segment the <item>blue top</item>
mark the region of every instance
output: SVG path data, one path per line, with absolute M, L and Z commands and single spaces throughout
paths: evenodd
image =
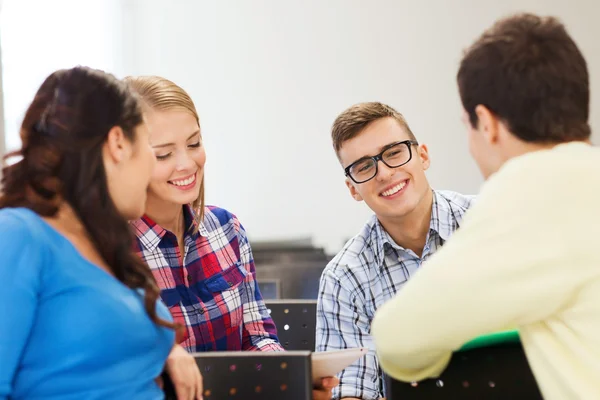
M 0 399 L 157 399 L 165 397 L 154 380 L 161 372 L 174 342 L 174 330 L 156 326 L 148 317 L 143 304 L 143 294 L 127 287 L 105 271 L 84 259 L 71 243 L 35 213 L 25 208 L 8 208 L 0 210 L 0 345 Z M 171 320 L 168 309 L 157 301 L 157 313 L 163 319 Z

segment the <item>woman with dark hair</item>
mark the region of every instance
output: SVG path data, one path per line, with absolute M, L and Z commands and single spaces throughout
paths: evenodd
M 0 399 L 34 398 L 39 399 L 156 399 L 165 397 L 156 382 L 170 353 L 176 352 L 174 324 L 166 307 L 158 300 L 160 292 L 149 269 L 131 250 L 133 240 L 127 220 L 139 218 L 143 214 L 147 189 L 155 160 L 138 101 L 125 84 L 107 73 L 82 67 L 52 73 L 40 87 L 26 113 L 21 129 L 22 149 L 6 156 L 20 158 L 4 169 L 0 199 L 0 282 L 4 283 L 0 295 Z M 201 378 L 197 368 L 188 370 L 188 398 L 201 398 Z

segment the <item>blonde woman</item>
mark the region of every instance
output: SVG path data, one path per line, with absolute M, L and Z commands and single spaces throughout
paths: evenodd
M 190 352 L 217 351 L 284 351 L 277 338 L 275 325 L 268 313 L 255 280 L 255 267 L 249 242 L 245 230 L 235 215 L 224 209 L 204 204 L 204 169 L 206 158 L 197 111 L 191 98 L 184 90 L 169 80 L 155 76 L 127 77 L 126 82 L 141 98 L 150 132 L 150 139 L 157 161 L 152 174 L 146 205 L 145 215 L 132 223 L 136 238 L 136 251 L 148 263 L 161 290 L 161 298 L 168 307 L 175 321 L 186 327 L 178 342 Z M 331 388 L 337 384 L 336 378 L 327 378 L 314 394 L 317 399 L 331 398 Z

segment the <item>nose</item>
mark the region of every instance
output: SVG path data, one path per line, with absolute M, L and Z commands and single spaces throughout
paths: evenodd
M 181 152 L 177 155 L 176 164 L 176 170 L 179 171 L 184 171 L 189 169 L 193 169 L 194 164 L 195 164 L 192 158 L 184 151 L 185 152 Z
M 387 181 L 393 176 L 395 168 L 391 168 L 389 167 L 384 163 L 380 160 L 378 160 L 377 169 L 377 174 L 375 178 L 376 179 L 381 182 L 382 181 Z

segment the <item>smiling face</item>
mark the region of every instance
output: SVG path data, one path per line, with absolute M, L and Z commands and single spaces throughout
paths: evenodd
M 146 118 L 150 133 L 150 141 L 157 161 L 152 176 L 148 194 L 149 200 L 155 204 L 158 199 L 160 203 L 181 205 L 193 203 L 200 196 L 200 189 L 204 174 L 204 166 L 206 158 L 199 126 L 195 118 L 191 113 L 181 110 L 157 111 L 151 110 L 146 113 Z
M 408 163 L 396 168 L 390 168 L 379 160 L 377 176 L 366 182 L 357 184 L 348 177 L 346 183 L 353 198 L 358 201 L 365 201 L 380 219 L 393 219 L 406 216 L 416 209 L 427 198 L 427 194 L 431 190 L 424 171 L 429 168 L 430 162 L 427 147 L 423 145 L 411 145 L 412 158 Z M 342 143 L 338 155 L 344 169 L 354 162 L 364 157 L 376 156 L 390 144 L 412 139 L 408 131 L 393 118 L 387 117 L 370 122 L 358 135 Z

